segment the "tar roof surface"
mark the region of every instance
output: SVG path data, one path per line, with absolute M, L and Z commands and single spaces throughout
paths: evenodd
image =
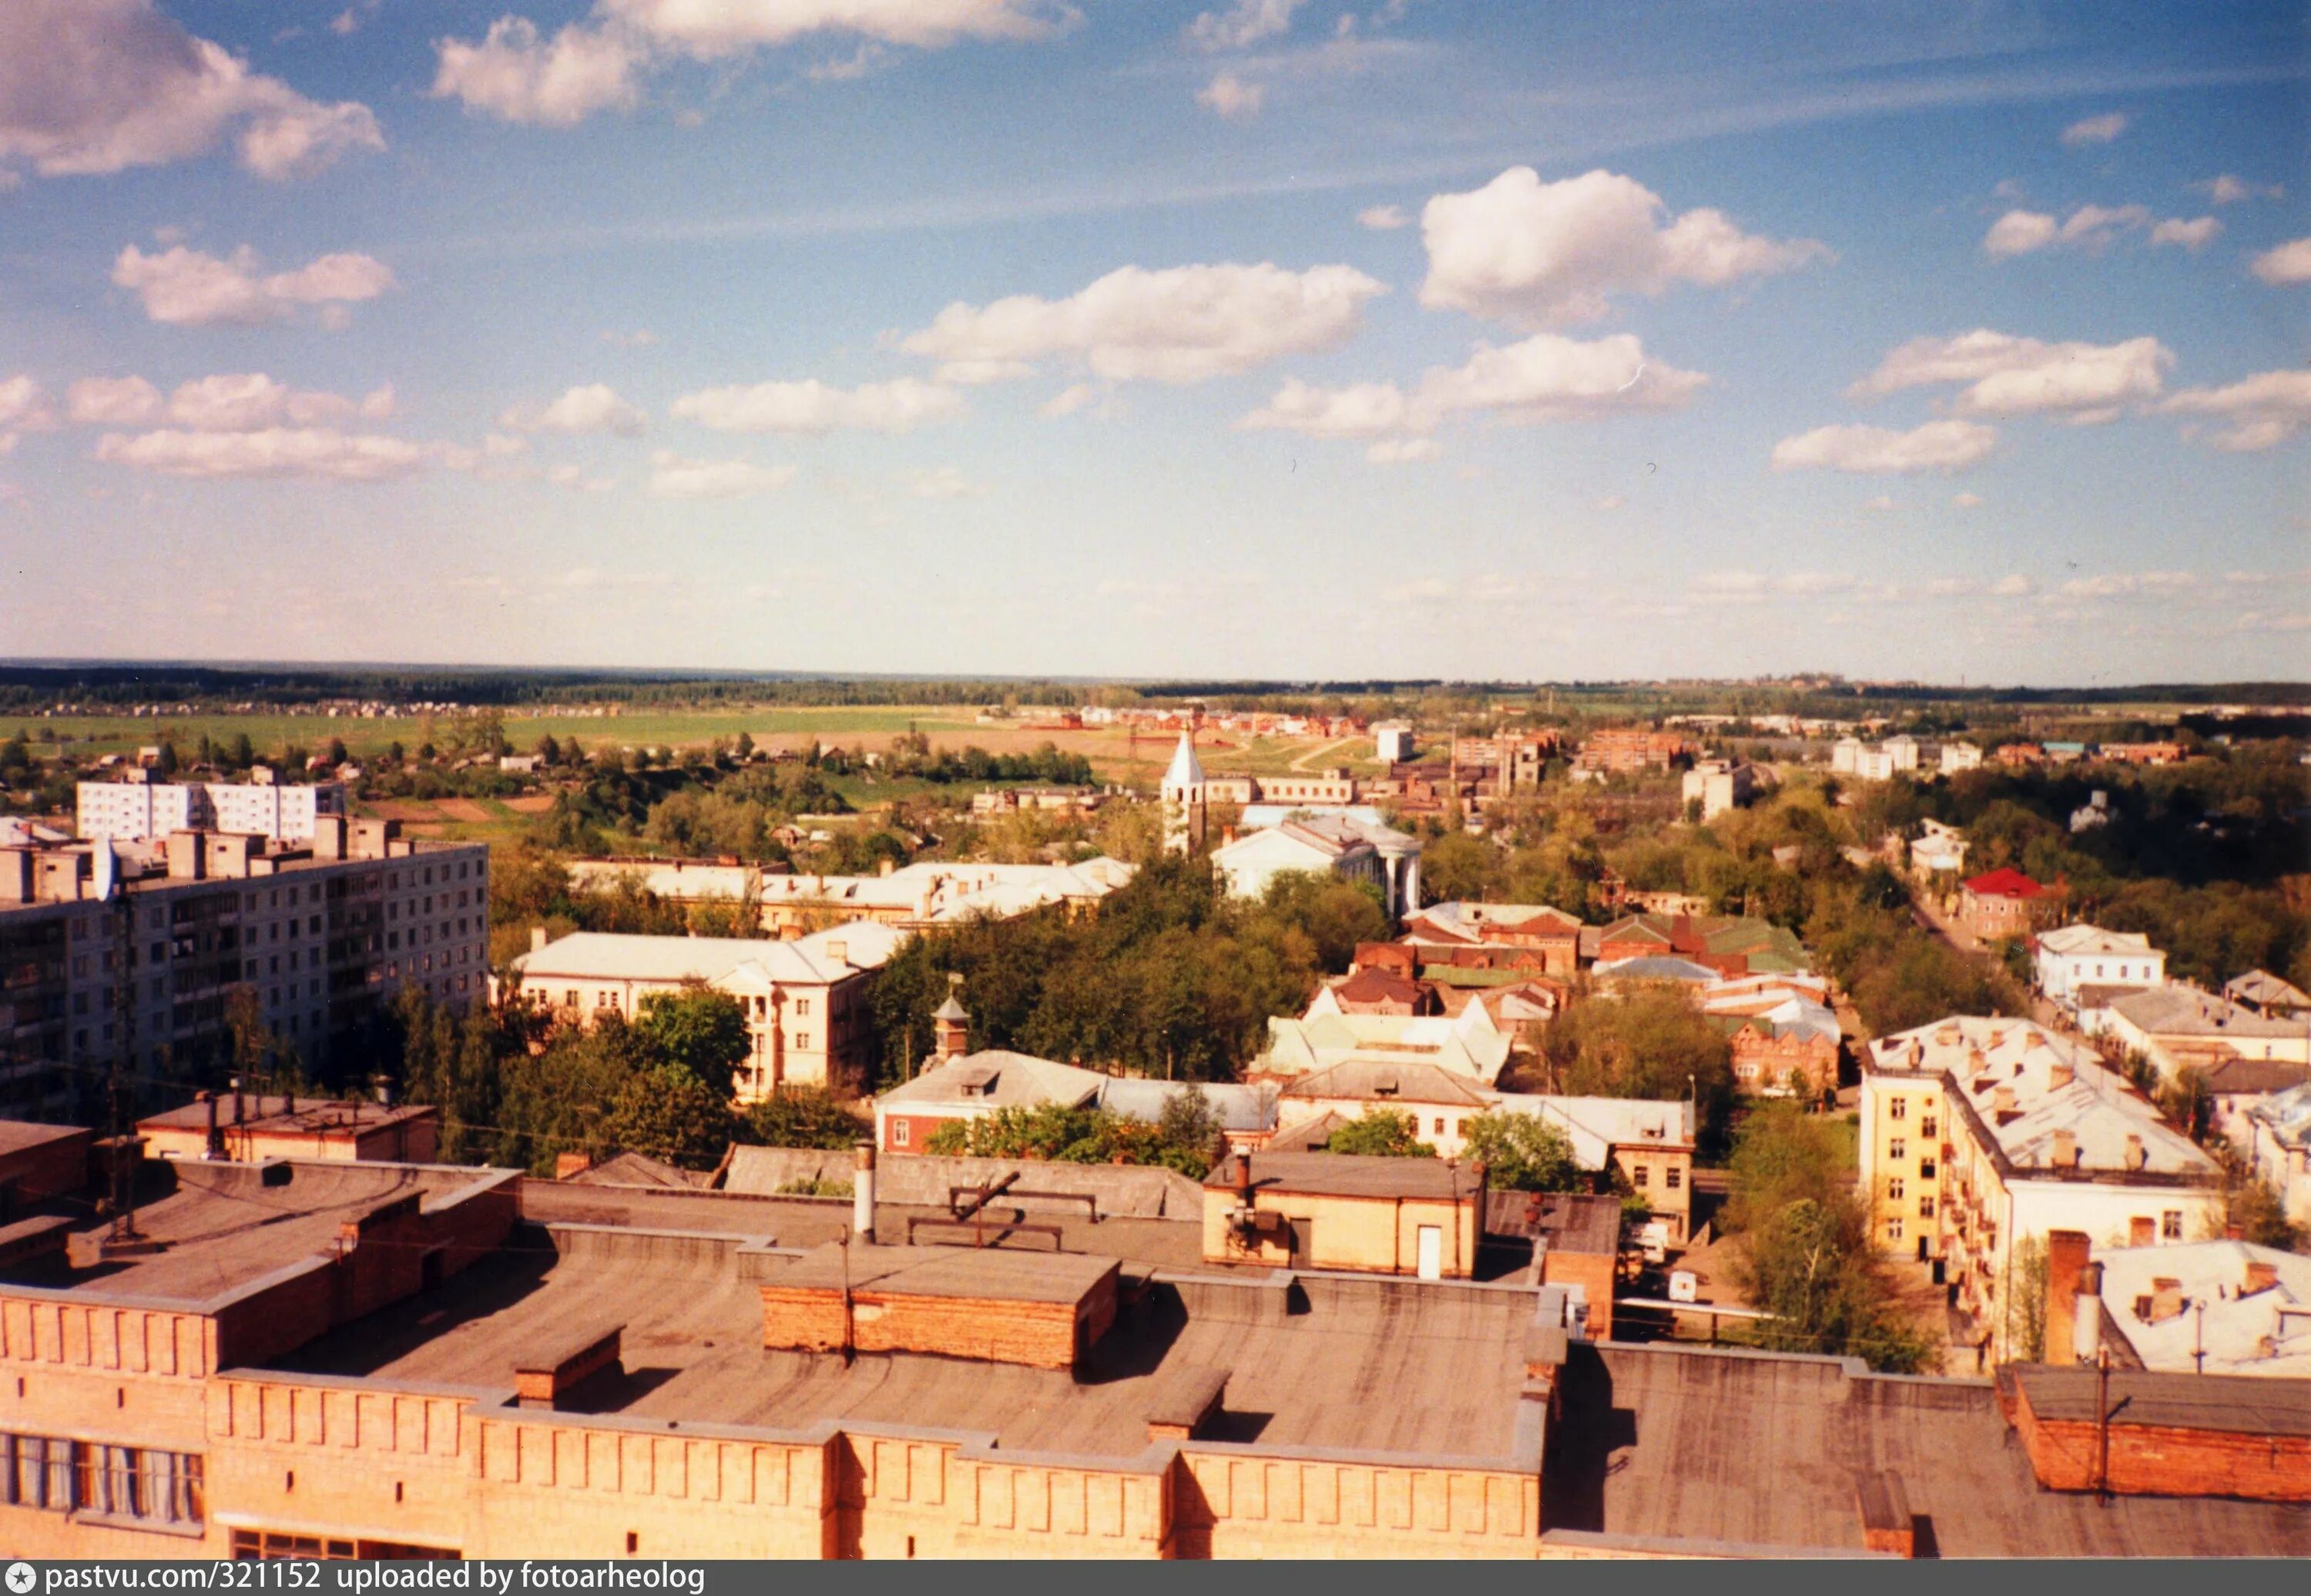
M 2311 1555 L 2311 1508 L 2218 1500 L 2119 1497 L 2104 1508 L 2090 1496 L 2043 1492 L 1987 1385 L 1844 1377 L 1833 1361 L 1612 1344 L 1576 1347 L 1561 1385 L 1565 1405 L 1544 1482 L 1544 1519 L 1552 1525 L 1617 1535 L 1672 1537 L 1860 1553 L 1862 1545 L 1854 1473 L 1887 1470 L 1897 1475 L 1934 1554 L 1943 1557 L 2211 1557 Z
M 336 1241 L 341 1226 L 387 1202 L 417 1191 L 436 1201 L 505 1173 L 401 1164 L 302 1161 L 276 1166 L 290 1172 L 285 1184 L 265 1186 L 259 1165 L 231 1164 L 163 1164 L 175 1176 L 175 1190 L 137 1207 L 135 1226 L 147 1239 L 162 1243 L 159 1252 L 115 1259 L 96 1268 L 75 1271 L 64 1289 L 97 1295 L 124 1295 L 204 1302 L 319 1253 Z M 59 1207 L 86 1218 L 75 1234 L 92 1235 L 109 1223 L 96 1217 L 84 1199 Z
M 2311 1381 L 2188 1373 L 2130 1370 L 2111 1372 L 2109 1388 L 2114 1424 L 2219 1431 L 2250 1435 L 2311 1437 Z M 2093 1423 L 2096 1417 L 2097 1370 L 2030 1365 L 2015 1373 L 2034 1412 L 2045 1419 Z
M 10 1156 L 68 1138 L 90 1136 L 92 1132 L 82 1128 L 0 1120 L 0 1156 Z
M 829 1419 L 992 1433 L 1004 1450 L 1138 1457 L 1148 1447 L 1147 1416 L 1192 1371 L 1231 1372 L 1217 1439 L 1496 1458 L 1511 1452 L 1533 1294 L 1526 1290 L 1324 1278 L 1302 1281 L 1297 1312 L 1286 1313 L 1285 1287 L 1264 1278 L 1167 1278 L 1095 1345 L 1075 1374 L 914 1355 L 862 1355 L 848 1368 L 838 1356 L 765 1350 L 756 1278 L 682 1238 L 615 1238 L 597 1254 L 585 1235 L 552 1237 L 526 1225 L 517 1243 L 433 1291 L 347 1326 L 274 1363 L 275 1368 L 423 1384 L 509 1390 L 516 1363 L 575 1324 L 623 1323 L 623 1373 L 605 1373 L 572 1393 L 571 1411 L 796 1430 Z
M 1118 1266 L 1116 1259 L 1086 1254 L 1056 1254 L 998 1248 L 858 1245 L 847 1248 L 828 1243 L 770 1275 L 765 1284 L 799 1289 L 840 1290 L 846 1282 L 853 1291 L 870 1291 L 885 1295 L 911 1295 L 1067 1304 L 1077 1303 Z
M 1475 1169 L 1431 1157 L 1387 1157 L 1312 1152 L 1269 1152 L 1259 1153 L 1251 1161 L 1252 1183 L 1257 1190 L 1353 1198 L 1443 1199 L 1471 1196 L 1481 1188 Z M 1233 1187 L 1239 1178 L 1240 1156 L 1232 1155 L 1207 1176 L 1207 1187 Z

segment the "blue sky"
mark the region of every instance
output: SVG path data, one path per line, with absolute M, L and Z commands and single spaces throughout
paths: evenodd
M 0 653 L 1112 675 L 1604 677 L 1796 671 L 2039 683 L 2293 676 L 2311 669 L 2311 322 L 2310 60 L 2298 5 L 1328 4 L 1328 0 L 15 0 L 0 24 Z

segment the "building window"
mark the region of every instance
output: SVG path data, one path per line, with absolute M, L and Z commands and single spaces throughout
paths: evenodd
M 236 1528 L 231 1536 L 231 1559 L 238 1561 L 310 1560 L 429 1560 L 461 1558 L 455 1550 L 394 1542 L 308 1536 L 266 1531 Z
M 1670 1166 L 1665 1170 L 1664 1185 L 1668 1190 L 1676 1190 L 1681 1189 L 1683 1171 L 1679 1167 Z
M 810 1000 L 806 998 L 799 998 L 796 1000 L 794 1012 L 798 1016 L 807 1016 L 810 1012 Z
M 1901 1138 L 1895 1138 L 1888 1145 L 1888 1157 L 1895 1160 L 1903 1160 L 1907 1156 L 1906 1141 Z
M 1923 1179 L 1930 1180 L 1935 1177 L 1938 1172 L 1936 1161 L 1931 1158 L 1925 1158 L 1921 1161 L 1919 1172 Z
M 1938 1121 L 1932 1117 L 1926 1117 L 1922 1120 L 1920 1126 L 1921 1136 L 1931 1141 L 1938 1135 Z
M 892 1121 L 892 1142 L 894 1146 L 902 1147 L 909 1146 L 911 1138 L 911 1122 L 903 1119 Z
M 1888 1180 L 1887 1197 L 1892 1200 L 1899 1200 L 1904 1197 L 1905 1189 L 1905 1181 L 1898 1176 Z
M 1887 1222 L 1887 1238 L 1889 1242 L 1899 1243 L 1904 1239 L 1904 1221 L 1897 1217 L 1890 1219 Z
M 794 1044 L 795 1048 L 799 1051 L 807 1051 L 812 1043 L 809 1033 L 798 1033 L 795 1034 Z
M 1638 1164 L 1632 1168 L 1631 1175 L 1633 1185 L 1641 1190 L 1649 1185 L 1650 1173 L 1649 1166 L 1644 1164 Z
M 1907 1099 L 1902 1096 L 1895 1096 L 1889 1099 L 1888 1106 L 1888 1115 L 1890 1120 L 1900 1121 L 1907 1119 Z
M 202 1457 L 157 1449 L 113 1445 L 39 1435 L 0 1434 L 0 1500 L 11 1505 L 89 1515 L 136 1527 L 172 1527 L 197 1530 L 204 1518 Z
M 1445 1131 L 1445 1121 L 1440 1116 L 1435 1119 L 1433 1134 L 1442 1136 Z
M 1920 1198 L 1918 1204 L 1919 1216 L 1923 1218 L 1932 1218 L 1936 1212 L 1936 1199 L 1932 1195 L 1924 1195 Z
M 2161 1240 L 2166 1241 L 2179 1241 L 2184 1238 L 2183 1214 L 2181 1210 L 2165 1210 L 2161 1217 Z

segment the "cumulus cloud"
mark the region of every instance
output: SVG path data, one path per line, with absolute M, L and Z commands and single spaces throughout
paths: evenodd
M 1359 224 L 1368 229 L 1378 231 L 1393 231 L 1410 225 L 1411 218 L 1400 207 L 1393 205 L 1378 205 L 1367 208 L 1358 213 L 1356 219 Z
M 116 258 L 111 282 L 137 294 L 150 320 L 176 326 L 252 325 L 286 318 L 301 306 L 321 306 L 325 311 L 375 299 L 397 286 L 391 268 L 369 255 L 348 252 L 325 255 L 293 271 L 266 275 L 256 252 L 245 245 L 225 258 L 178 245 L 151 256 L 130 244 Z
M 74 423 L 121 427 L 142 426 L 157 419 L 162 411 L 162 397 L 156 387 L 139 375 L 118 379 L 84 379 L 71 384 L 66 396 L 66 414 Z
M 2311 281 L 2311 237 L 2286 242 L 2256 255 L 2250 263 L 2251 272 L 2264 283 L 2274 285 L 2291 285 Z
M 789 465 L 765 468 L 743 460 L 708 460 L 684 458 L 667 449 L 652 454 L 649 492 L 655 498 L 679 500 L 726 499 L 754 496 L 785 487 L 796 478 L 796 468 Z
M 320 103 L 249 67 L 214 41 L 196 38 L 161 13 L 150 0 L 11 0 L 0 12 L 0 161 L 24 160 L 44 176 L 100 174 L 200 157 L 235 132 L 240 163 L 260 177 L 278 181 L 318 171 L 348 152 L 385 147 L 374 114 L 359 102 Z
M 513 122 L 560 127 L 572 126 L 599 109 L 631 108 L 640 97 L 635 77 L 647 57 L 647 48 L 622 32 L 571 23 L 543 42 L 534 23 L 515 15 L 497 19 L 482 40 L 471 43 L 447 39 L 437 41 L 437 71 L 430 93 L 436 98 L 458 98 L 468 109 Z
M 1345 265 L 1321 266 L 1298 273 L 1266 263 L 1200 265 L 1155 270 L 1129 266 L 1109 274 L 1067 300 L 1019 295 L 979 307 L 958 302 L 945 308 L 929 327 L 902 340 L 905 352 L 940 360 L 942 378 L 964 381 L 992 367 L 1006 374 L 1029 370 L 1033 361 L 1056 356 L 1082 361 L 1094 375 L 1112 380 L 1148 379 L 1180 385 L 1240 373 L 1286 355 L 1323 352 L 1339 346 L 1358 328 L 1363 303 L 1385 291 L 1383 284 Z
M 1595 319 L 1607 314 L 1610 297 L 1623 293 L 1657 294 L 1676 283 L 1719 286 L 1745 277 L 1791 271 L 1834 257 L 1826 245 L 1811 240 L 1778 240 L 1744 233 L 1721 211 L 1703 207 L 1672 217 L 1661 198 L 1632 179 L 1600 170 L 1548 184 L 1530 167 L 1516 167 L 1473 192 L 1434 196 L 1423 209 L 1422 224 L 1430 266 L 1420 301 L 1532 327 Z
M 1996 447 L 1995 430 L 1975 422 L 1948 420 L 1930 423 L 1908 432 L 1865 425 L 1828 425 L 1782 440 L 1772 451 L 1771 463 L 1775 469 L 1826 468 L 1860 474 L 1898 475 L 1964 469 L 1984 460 Z
M 2221 229 L 2221 222 L 2211 217 L 2157 220 L 2146 206 L 2132 204 L 2110 207 L 2090 205 L 2078 206 L 2059 222 L 2053 214 L 2013 209 L 1998 217 L 1985 234 L 1982 248 L 1993 258 L 2008 258 L 2056 247 L 2101 250 L 2124 233 L 2147 229 L 2152 245 L 2175 244 L 2194 251 L 2211 240 Z
M 719 387 L 682 396 L 671 406 L 671 414 L 720 432 L 822 434 L 837 430 L 863 430 L 899 435 L 924 423 L 952 420 L 963 414 L 963 401 L 952 389 L 911 377 L 842 389 L 814 379 Z
M 2230 174 L 2219 174 L 2215 178 L 2191 185 L 2193 188 L 2206 193 L 2216 205 L 2234 204 L 2255 198 L 2279 198 L 2284 196 L 2283 185 L 2253 183 Z
M 1962 510 L 1969 510 L 1980 507 L 1984 501 L 1981 495 L 1969 492 L 1962 492 L 1954 495 L 1951 501 L 1952 507 Z
M 2177 392 L 2158 407 L 2162 413 L 2214 418 L 2220 425 L 2204 440 L 2212 447 L 2229 452 L 2250 452 L 2270 448 L 2289 438 L 2311 421 L 2311 370 L 2280 370 L 2254 374 L 2227 387 L 2190 388 Z
M 1224 71 L 1216 75 L 1208 84 L 1195 95 L 1196 102 L 1227 120 L 1247 119 L 1260 111 L 1265 94 L 1264 86 L 1255 82 L 1248 82 Z
M 644 431 L 648 420 L 641 411 L 622 400 L 607 384 L 596 383 L 571 387 L 545 406 L 524 403 L 510 407 L 501 414 L 498 425 L 511 432 L 547 432 L 573 434 L 607 432 L 633 437 Z
M 2168 219 L 2158 222 L 2151 230 L 2149 241 L 2154 246 L 2177 245 L 2193 253 L 2204 247 L 2221 231 L 2222 223 L 2211 215 L 2190 220 Z
M 1504 347 L 1482 346 L 1461 367 L 1433 367 L 1409 394 L 1392 382 L 1374 382 L 1327 388 L 1289 378 L 1266 405 L 1238 423 L 1245 430 L 1284 430 L 1317 439 L 1374 438 L 1430 432 L 1451 417 L 1476 413 L 1522 423 L 1592 420 L 1682 406 L 1709 379 L 1647 359 L 1637 337 L 1625 334 L 1585 342 L 1553 334 L 1542 334 Z
M 0 381 L 0 431 L 9 432 L 45 430 L 54 424 L 54 418 L 39 384 L 29 375 L 20 374 Z
M 1039 407 L 1038 414 L 1046 419 L 1058 419 L 1088 410 L 1096 416 L 1105 420 L 1111 411 L 1112 401 L 1103 397 L 1101 390 L 1089 383 L 1075 383 L 1065 388 Z
M 1240 49 L 1288 31 L 1293 16 L 1306 0 L 1239 0 L 1226 12 L 1199 13 L 1187 28 L 1187 38 L 1197 48 L 1208 52 Z
M 146 420 L 163 419 L 173 427 L 199 432 L 251 432 L 282 427 L 306 428 L 360 419 L 373 421 L 390 419 L 396 406 L 393 388 L 385 385 L 358 400 L 326 391 L 297 390 L 260 372 L 214 375 L 180 384 L 158 414 L 145 398 L 158 399 L 157 392 L 136 378 L 95 387 L 76 384 L 70 397 L 74 419 L 79 422 L 83 399 L 123 417 L 118 423 L 100 414 L 84 418 L 99 424 L 140 424 Z
M 469 109 L 515 122 L 566 127 L 601 109 L 628 108 L 639 100 L 641 74 L 673 59 L 726 60 L 822 33 L 859 39 L 863 45 L 939 49 L 966 39 L 1029 42 L 1054 38 L 1080 21 L 1080 12 L 1062 0 L 598 0 L 589 19 L 567 24 L 547 39 L 524 17 L 501 16 L 480 41 L 439 39 L 433 95 L 461 100 Z M 814 77 L 856 75 L 873 64 L 863 49 L 854 67 L 815 67 Z
M 658 342 L 657 335 L 646 328 L 638 328 L 631 330 L 606 329 L 599 335 L 601 343 L 615 347 L 631 349 L 652 346 Z
M 2124 405 L 2155 398 L 2176 356 L 2155 338 L 2144 336 L 2106 346 L 2077 342 L 2052 344 L 1983 328 L 1949 338 L 1918 337 L 1897 347 L 1847 393 L 1856 398 L 1874 397 L 1916 386 L 1964 383 L 1956 406 L 1961 414 L 2053 414 L 2082 424 L 2115 418 Z
M 98 443 L 96 458 L 162 475 L 206 479 L 245 477 L 299 478 L 369 483 L 408 475 L 424 466 L 431 453 L 425 446 L 383 435 L 347 432 L 330 427 L 274 428 L 245 432 L 203 432 L 170 429 L 135 434 L 108 433 Z
M 2142 572 L 2106 573 L 2067 580 L 2058 589 L 2062 597 L 2076 598 L 2118 597 L 2170 593 L 2196 586 L 2199 580 L 2195 573 L 2174 571 L 2157 571 Z
M 2117 139 L 2130 125 L 2130 118 L 2124 113 L 2112 112 L 2084 118 L 2068 126 L 2061 135 L 2062 144 L 2072 148 L 2110 144 Z

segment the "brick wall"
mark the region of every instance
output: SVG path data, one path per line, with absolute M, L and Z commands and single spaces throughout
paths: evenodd
M 2117 1494 L 2186 1496 L 2219 1493 L 2249 1499 L 2311 1503 L 2311 1437 L 2182 1429 L 2115 1422 L 2109 1426 L 2109 1487 Z M 2053 1490 L 2091 1491 L 2097 1486 L 2097 1428 L 2092 1422 L 2044 1420 L 2031 1408 L 2027 1390 L 2016 1389 L 2014 1422 L 2041 1486 Z
M 917 1352 L 1051 1369 L 1072 1368 L 1078 1351 L 1104 1332 L 1114 1318 L 1117 1273 L 1112 1269 L 1079 1304 L 1032 1302 L 879 1293 L 870 1287 L 852 1291 L 852 1343 L 859 1352 Z M 761 1286 L 766 1348 L 832 1353 L 843 1346 L 844 1317 L 841 1291 L 824 1288 L 781 1286 L 773 1283 Z

